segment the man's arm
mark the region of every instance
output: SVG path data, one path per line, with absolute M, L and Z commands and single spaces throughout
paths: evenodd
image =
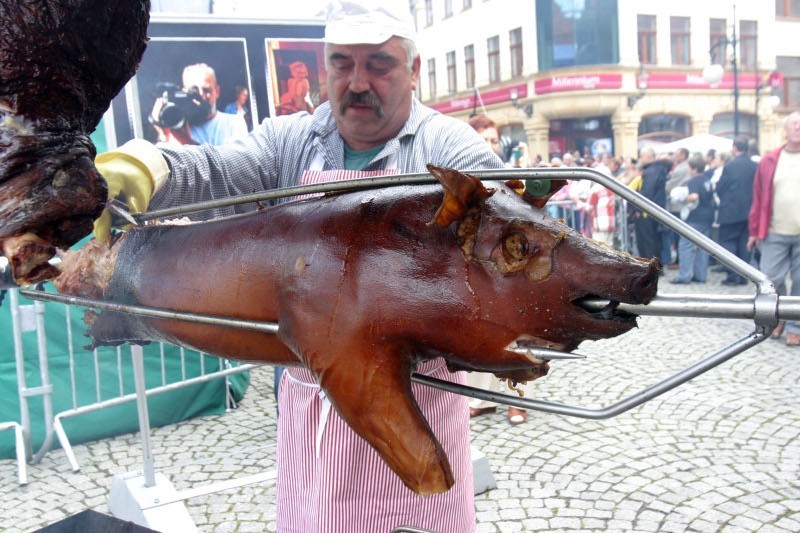
M 762 234 L 761 221 L 761 211 L 766 208 L 766 201 L 764 188 L 764 183 L 767 177 L 766 163 L 766 159 L 762 159 L 758 165 L 754 176 L 753 187 L 753 198 L 748 218 L 748 230 L 749 236 L 747 244 L 748 251 L 755 246 L 760 245 L 760 235 Z

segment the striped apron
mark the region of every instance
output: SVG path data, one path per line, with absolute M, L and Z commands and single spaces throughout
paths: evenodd
M 418 404 L 449 459 L 456 483 L 447 493 L 423 497 L 411 492 L 388 467 L 369 444 L 353 432 L 332 407 L 310 371 L 303 368 L 286 368 L 281 379 L 278 400 L 280 414 L 278 424 L 277 455 L 278 474 L 276 502 L 278 531 L 282 533 L 388 533 L 400 524 L 443 533 L 467 533 L 475 530 L 475 519 L 467 398 L 413 383 L 412 391 Z M 317 183 L 397 172 L 395 159 L 390 158 L 386 170 L 370 172 L 348 171 L 322 171 L 324 161 L 318 156 L 301 179 L 301 184 Z M 465 372 L 449 373 L 443 358 L 421 363 L 416 372 L 464 384 Z

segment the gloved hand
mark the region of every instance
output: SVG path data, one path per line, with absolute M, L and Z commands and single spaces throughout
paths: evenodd
M 108 186 L 108 198 L 115 198 L 127 204 L 130 213 L 134 214 L 146 211 L 155 189 L 155 181 L 149 169 L 144 163 L 128 153 L 120 152 L 107 152 L 96 157 L 95 166 L 106 181 Z M 94 223 L 94 234 L 97 239 L 105 243 L 109 241 L 112 218 L 107 208 Z

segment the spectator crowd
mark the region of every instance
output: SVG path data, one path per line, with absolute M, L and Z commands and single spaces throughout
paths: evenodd
M 711 238 L 732 254 L 759 269 L 771 280 L 780 294 L 800 295 L 800 210 L 796 209 L 800 194 L 800 133 L 800 112 L 794 112 L 784 120 L 785 144 L 760 156 L 755 142 L 742 135 L 733 139 L 730 152 L 711 151 L 692 153 L 683 147 L 670 154 L 659 152 L 657 145 L 643 145 L 636 157 L 624 157 L 608 153 L 566 152 L 546 160 L 537 155 L 529 155 L 525 143 L 515 145 L 506 164 L 511 167 L 589 167 L 634 190 L 679 218 L 698 232 Z M 729 286 L 744 285 L 748 282 L 739 274 L 714 261 L 705 251 L 615 195 L 608 189 L 591 180 L 571 180 L 547 203 L 550 213 L 589 237 L 641 257 L 661 259 L 663 274 L 674 272 L 667 280 L 673 284 L 708 283 L 709 269 L 725 273 L 721 283 Z M 800 323 L 780 323 L 771 336 L 780 339 L 786 332 L 786 344 L 800 347 Z M 492 141 L 497 149 L 499 145 L 496 126 L 492 123 Z

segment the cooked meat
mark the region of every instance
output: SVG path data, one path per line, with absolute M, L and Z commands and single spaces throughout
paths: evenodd
M 111 100 L 134 74 L 145 48 L 150 0 L 0 0 L 0 252 L 9 259 L 17 283 L 28 284 L 53 277 L 57 272 L 46 262 L 54 255 L 56 247 L 67 248 L 92 231 L 92 223 L 102 211 L 107 195 L 105 182 L 92 164 L 96 151 L 88 135 L 95 129 Z
M 101 312 L 88 331 L 95 345 L 161 340 L 236 359 L 305 366 L 316 376 L 328 399 L 354 431 L 370 443 L 410 489 L 424 495 L 446 491 L 454 482 L 447 457 L 418 408 L 411 392 L 410 375 L 419 362 L 443 356 L 450 368 L 489 372 L 520 383 L 546 375 L 547 363 L 525 353 L 526 346 L 571 351 L 583 340 L 613 337 L 636 327 L 635 316 L 616 310 L 617 302 L 647 303 L 656 295 L 659 263 L 635 258 L 591 241 L 537 207 L 539 199 L 527 199 L 501 184 L 489 191 L 476 179 L 456 171 L 429 167 L 442 185 L 388 188 L 287 203 L 250 214 L 197 224 L 148 226 L 132 229 L 110 248 L 94 245 L 65 257 L 56 286 L 60 291 L 77 296 L 97 296 L 120 303 L 280 324 L 279 334 Z M 613 302 L 601 312 L 587 311 L 580 303 L 589 296 Z

